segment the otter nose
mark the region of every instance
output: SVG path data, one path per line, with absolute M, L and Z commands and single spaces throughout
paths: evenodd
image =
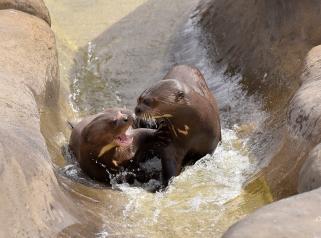
M 123 121 L 126 122 L 128 122 L 128 116 L 126 115 L 123 116 Z
M 122 124 L 125 123 L 125 124 L 129 123 L 132 119 L 132 117 L 126 113 L 124 113 L 120 111 L 119 111 L 116 118 L 118 122 Z
M 136 107 L 135 110 L 135 114 L 138 115 L 142 112 L 141 108 L 140 107 Z

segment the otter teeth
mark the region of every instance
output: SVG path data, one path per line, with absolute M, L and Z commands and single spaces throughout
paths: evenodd
M 125 133 L 126 136 L 131 136 L 133 133 L 133 129 L 130 125 L 130 128 L 129 126 Z

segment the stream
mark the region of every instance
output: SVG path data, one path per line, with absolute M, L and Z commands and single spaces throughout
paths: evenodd
M 192 166 L 186 167 L 182 173 L 171 182 L 166 191 L 154 193 L 149 193 L 141 187 L 136 187 L 125 184 L 115 184 L 110 188 L 92 181 L 82 174 L 77 165 L 71 164 L 61 155 L 61 149 L 68 141 L 70 132 L 64 127 L 58 132 L 53 128 L 48 128 L 48 132 L 53 138 L 47 138 L 57 176 L 62 187 L 88 217 L 73 229 L 79 230 L 79 234 L 84 237 L 220 237 L 228 227 L 241 218 L 258 208 L 272 201 L 272 196 L 263 178 L 253 178 L 257 169 L 257 160 L 249 151 L 249 138 L 252 132 L 260 130 L 268 114 L 262 110 L 260 99 L 246 94 L 239 85 L 240 75 L 229 76 L 224 74 L 225 68 L 214 64 L 208 57 L 202 31 L 197 24 L 198 19 L 196 7 L 199 1 L 169 0 L 160 1 L 154 0 L 80 0 L 76 1 L 64 0 L 45 0 L 51 14 L 52 28 L 56 35 L 59 58 L 61 85 L 61 105 L 66 118 L 75 120 L 86 115 L 96 113 L 107 107 L 114 106 L 125 106 L 132 109 L 136 102 L 136 98 L 144 89 L 163 77 L 169 68 L 175 64 L 192 64 L 200 69 L 219 104 L 222 127 L 222 141 L 212 156 L 206 156 Z M 252 184 L 246 187 L 250 179 Z M 94 223 L 95 227 L 87 225 Z

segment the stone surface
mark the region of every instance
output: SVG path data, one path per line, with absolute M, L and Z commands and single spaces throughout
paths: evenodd
M 0 201 L 1 205 L 0 222 L 0 237 L 51 237 L 78 221 L 68 212 L 73 206 L 60 189 L 52 169 L 50 158 L 45 141 L 40 130 L 40 110 L 46 106 L 54 106 L 57 102 L 59 84 L 57 58 L 54 35 L 46 22 L 34 16 L 20 11 L 8 10 L 0 10 L 0 17 L 0 119 Z
M 241 73 L 243 77 L 241 83 L 249 93 L 260 93 L 264 95 L 266 108 L 271 112 L 267 129 L 274 146 L 263 142 L 259 148 L 267 146 L 274 149 L 265 150 L 262 160 L 268 160 L 268 165 L 263 172 L 274 195 L 278 198 L 294 194 L 297 188 L 301 192 L 314 190 L 284 199 L 262 208 L 251 214 L 234 225 L 224 234 L 224 238 L 253 237 L 257 238 L 270 237 L 280 238 L 291 237 L 321 237 L 321 189 L 314 189 L 320 186 L 320 146 L 315 147 L 321 140 L 321 46 L 314 47 L 321 43 L 321 28 L 319 23 L 321 18 L 319 1 L 310 0 L 304 1 L 296 0 L 242 0 L 238 1 L 228 0 L 218 0 L 214 1 L 204 1 L 199 8 L 201 17 L 200 24 L 208 36 L 206 40 L 210 47 L 209 53 L 215 61 L 225 63 L 229 66 L 227 72 L 231 74 Z
M 275 93 L 284 94 L 286 91 L 296 89 L 298 86 L 302 64 L 306 54 L 311 48 L 321 42 L 321 28 L 319 23 L 321 19 L 320 9 L 320 5 L 318 1 L 312 0 L 303 1 L 297 0 L 241 0 L 237 1 L 231 0 L 217 0 L 215 1 L 204 1 L 200 8 L 201 12 L 201 17 L 200 24 L 206 32 L 208 36 L 208 41 L 212 54 L 216 56 L 216 60 L 220 62 L 223 61 L 229 65 L 229 72 L 233 73 L 237 72 L 241 72 L 243 76 L 243 84 L 252 92 L 262 92 L 275 95 Z
M 299 192 L 305 192 L 314 189 L 316 190 L 298 195 L 276 202 L 257 211 L 234 225 L 227 231 L 223 237 L 227 238 L 240 237 L 277 237 L 321 237 L 321 189 L 316 189 L 317 188 L 321 186 L 321 147 L 319 143 L 321 142 L 321 47 L 320 45 L 311 49 L 304 60 L 303 69 L 300 79 L 301 85 L 291 100 L 287 111 L 285 136 L 279 150 L 274 157 L 267 169 L 267 177 L 274 180 L 269 184 L 274 187 L 287 188 L 289 195 L 296 186 Z
M 321 188 L 310 192 L 288 198 L 264 207 L 258 210 L 249 216 L 232 226 L 228 230 L 223 236 L 223 238 L 281 238 L 308 238 L 321 237 Z
M 310 153 L 308 158 L 304 163 L 300 171 L 298 183 L 298 192 L 301 193 L 313 190 L 314 189 L 321 187 L 321 144 L 318 144 Z
M 142 90 L 162 78 L 174 63 L 170 61 L 171 57 L 170 50 L 174 36 L 184 25 L 187 22 L 189 15 L 199 0 L 178 0 L 174 1 L 170 0 L 151 0 L 141 5 L 132 12 L 113 25 L 91 42 L 85 50 L 88 55 L 85 58 L 82 50 L 78 55 L 76 63 L 72 71 L 78 79 L 77 85 L 71 88 L 76 91 L 80 89 L 80 93 L 76 95 L 75 101 L 80 107 L 80 111 L 95 113 L 102 110 L 103 107 L 119 105 L 134 108 L 136 101 L 133 99 L 138 97 Z M 83 69 L 88 69 L 85 73 Z M 103 97 L 98 96 L 103 93 Z M 90 83 L 91 87 L 86 86 Z M 104 90 L 100 89 L 104 86 Z
M 287 112 L 284 119 L 278 115 L 280 119 L 285 120 L 284 127 L 277 130 L 282 132 L 282 138 L 277 149 L 273 154 L 273 158 L 266 169 L 266 176 L 270 186 L 273 191 L 276 198 L 284 197 L 295 194 L 297 191 L 300 169 L 307 158 L 309 153 L 315 146 L 321 142 L 321 54 L 321 46 L 316 46 L 309 51 L 303 63 L 303 67 L 300 79 L 301 85 L 287 105 L 289 107 L 282 110 Z
M 44 0 L 0 0 L 0 10 L 5 9 L 14 9 L 25 12 L 38 17 L 44 20 L 50 25 L 51 23 L 49 12 L 43 1 Z
M 321 19 L 320 5 L 317 1 L 309 0 L 303 2 L 299 0 L 242 0 L 238 1 L 228 0 L 220 0 L 212 1 L 204 0 L 199 8 L 200 14 L 200 24 L 207 37 L 205 41 L 209 46 L 209 54 L 216 62 L 228 65 L 227 73 L 232 75 L 238 73 L 242 74 L 241 86 L 249 94 L 262 95 L 264 109 L 270 113 L 270 117 L 266 121 L 266 126 L 249 140 L 252 145 L 252 152 L 264 169 L 262 173 L 267 181 L 275 198 L 279 199 L 296 193 L 298 176 L 300 169 L 310 150 L 320 142 L 321 134 L 320 114 L 321 110 L 320 103 L 321 96 L 319 90 L 321 84 L 319 80 L 320 71 L 318 46 L 311 51 L 312 47 L 321 44 L 321 28 L 319 23 Z
M 288 111 L 287 120 L 290 131 L 294 133 L 295 135 L 304 139 L 309 143 L 315 145 L 321 142 L 321 71 L 321 46 L 317 46 L 312 49 L 306 57 L 304 70 L 301 77 L 302 85 L 291 100 Z

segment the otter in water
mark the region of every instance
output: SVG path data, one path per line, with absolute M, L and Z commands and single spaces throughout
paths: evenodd
M 128 173 L 127 180 L 130 176 L 129 180 L 136 179 L 141 182 L 147 182 L 153 175 L 144 172 L 140 167 L 139 162 L 144 161 L 143 155 L 151 148 L 155 145 L 154 140 L 158 146 L 167 144 L 167 135 L 164 130 L 158 129 L 159 130 L 144 128 L 140 128 L 132 129 L 135 123 L 133 113 L 128 110 L 119 108 L 109 108 L 98 114 L 86 117 L 80 122 L 74 126 L 70 138 L 69 147 L 75 156 L 82 170 L 93 179 L 109 183 L 111 175 L 115 175 L 125 169 L 132 172 L 132 178 Z M 136 161 L 135 157 L 136 153 L 139 154 L 140 159 Z
M 151 87 L 147 89 L 139 96 L 135 110 L 136 116 L 142 118 L 165 122 L 167 128 L 169 132 L 170 142 L 166 146 L 155 148 L 159 157 L 161 158 L 162 166 L 163 182 L 166 187 L 170 178 L 179 174 L 183 165 L 193 163 L 207 154 L 212 154 L 216 148 L 221 138 L 221 131 L 219 115 L 217 104 L 213 94 L 210 91 L 202 74 L 197 68 L 185 65 L 179 65 L 172 68 L 163 79 Z
M 144 140 L 154 135 L 155 131 L 156 130 L 143 128 L 134 130 L 131 128 L 134 122 L 133 113 L 128 110 L 117 108 L 109 108 L 102 112 L 85 118 L 73 128 L 70 139 L 69 146 L 76 158 L 82 170 L 92 178 L 101 181 L 106 182 L 110 182 L 110 175 L 119 172 L 122 168 L 127 167 L 130 162 L 134 157 L 135 152 L 140 144 L 144 144 Z

